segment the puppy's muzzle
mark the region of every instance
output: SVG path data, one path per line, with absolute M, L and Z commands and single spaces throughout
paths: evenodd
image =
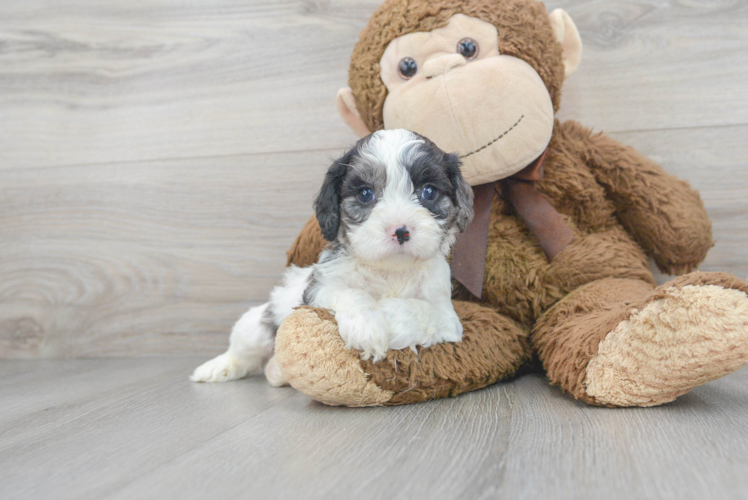
M 396 237 L 400 245 L 402 245 L 402 244 L 410 239 L 410 234 L 408 229 L 407 226 L 401 226 L 403 227 L 397 229 L 394 236 Z

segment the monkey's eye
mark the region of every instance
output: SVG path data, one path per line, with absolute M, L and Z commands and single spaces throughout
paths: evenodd
M 428 201 L 432 201 L 436 198 L 437 194 L 437 193 L 436 189 L 431 186 L 425 186 L 422 191 L 421 194 L 421 198 Z
M 478 45 L 473 39 L 469 38 L 463 38 L 458 42 L 457 47 L 457 52 L 467 59 L 469 60 L 474 58 L 478 55 L 479 49 Z
M 413 77 L 417 72 L 418 67 L 416 62 L 413 58 L 409 57 L 404 57 L 398 64 L 398 73 L 403 79 L 407 80 Z
M 374 198 L 374 192 L 371 188 L 365 187 L 367 188 L 361 188 L 358 193 L 358 197 L 359 201 L 363 203 L 367 203 L 371 202 Z

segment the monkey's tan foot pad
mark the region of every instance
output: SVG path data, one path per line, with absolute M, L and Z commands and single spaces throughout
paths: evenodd
M 303 307 L 298 309 L 285 320 L 278 330 L 275 348 L 276 358 L 283 374 L 292 387 L 316 400 L 329 405 L 362 406 L 394 405 L 420 402 L 437 398 L 455 396 L 461 393 L 478 389 L 510 376 L 531 357 L 526 331 L 511 320 L 477 304 L 454 302 L 455 308 L 463 323 L 463 342 L 438 344 L 427 348 L 419 348 L 417 353 L 409 349 L 388 352 L 387 358 L 376 363 L 360 359 L 360 351 L 346 349 L 339 335 L 334 317 L 328 310 Z
M 337 325 L 331 313 L 325 310 L 302 307 L 285 319 L 278 329 L 275 346 L 275 357 L 288 383 L 298 391 L 328 405 L 365 406 L 375 406 L 384 404 L 391 399 L 392 393 L 377 386 L 362 369 L 359 352 L 355 350 L 345 349 L 344 343 L 338 333 Z
M 708 279 L 711 275 L 719 277 L 718 273 L 696 273 L 661 286 L 643 307 L 633 310 L 628 320 L 623 321 L 600 343 L 598 353 L 589 361 L 585 381 L 585 391 L 599 404 L 617 406 L 653 406 L 669 402 L 695 387 L 733 372 L 748 363 L 748 295 L 742 290 L 746 285 L 735 278 L 737 287 L 708 284 L 682 284 L 689 282 L 721 282 Z

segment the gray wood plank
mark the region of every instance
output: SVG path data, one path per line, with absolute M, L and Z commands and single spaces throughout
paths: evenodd
M 251 498 L 557 498 L 596 499 L 743 498 L 748 488 L 748 369 L 701 387 L 670 405 L 647 409 L 611 409 L 588 407 L 551 388 L 541 375 L 530 375 L 456 398 L 402 407 L 364 409 L 330 408 L 313 402 L 289 388 L 272 389 L 260 377 L 224 384 L 190 384 L 185 377 L 195 360 L 186 359 L 99 360 L 96 369 L 85 368 L 86 360 L 3 363 L 3 371 L 46 372 L 57 363 L 63 375 L 46 379 L 47 394 L 63 393 L 44 410 L 27 407 L 28 420 L 19 423 L 20 438 L 7 434 L 0 438 L 0 497 L 77 499 L 246 497 Z M 85 381 L 112 390 L 80 397 L 67 385 L 75 377 L 82 388 Z M 13 395 L 0 385 L 3 408 L 16 408 L 25 383 Z M 112 363 L 113 375 L 101 378 L 106 363 Z M 82 373 L 65 372 L 78 363 Z M 142 378 L 140 371 L 149 371 L 154 375 Z
M 3 117 L 0 136 L 0 169 L 10 168 L 230 155 L 339 147 L 355 137 L 336 115 L 334 102 L 336 90 L 346 82 L 347 60 L 358 33 L 374 5 L 364 13 L 356 3 L 341 12 L 301 1 L 219 1 L 210 3 L 161 0 L 122 2 L 41 1 L 5 2 L 0 7 L 0 113 Z
M 224 0 L 209 3 L 161 0 L 141 2 L 22 1 L 5 1 L 0 8 L 0 114 L 0 170 L 5 168 L 224 155 L 342 147 L 354 138 L 335 114 L 334 94 L 346 81 L 348 58 L 359 33 L 379 1 L 328 2 Z M 748 124 L 748 58 L 747 5 L 744 1 L 688 2 L 649 0 L 614 2 L 591 0 L 575 2 L 549 2 L 549 8 L 564 6 L 577 21 L 585 46 L 583 64 L 566 84 L 563 115 L 614 131 Z
M 5 357 L 115 355 L 155 352 L 182 354 L 210 352 L 224 348 L 231 325 L 250 304 L 264 301 L 285 266 L 285 252 L 312 211 L 312 198 L 329 163 L 333 151 L 72 167 L 49 167 L 41 179 L 36 170 L 18 169 L 5 172 L 0 192 L 0 353 Z
M 748 123 L 748 106 L 744 90 L 748 85 L 748 54 L 745 50 L 748 39 L 748 4 L 744 1 L 685 2 L 656 0 L 634 1 L 581 0 L 572 2 L 546 2 L 549 9 L 562 7 L 571 15 L 580 32 L 584 47 L 582 62 L 577 71 L 565 82 L 561 117 L 578 119 L 587 125 L 617 132 L 623 131 L 739 125 Z
M 153 359 L 138 361 L 123 358 L 110 360 L 98 359 L 55 361 L 40 361 L 35 363 L 3 362 L 6 373 L 0 385 L 0 392 L 3 402 L 3 410 L 0 417 L 0 449 L 29 439 L 44 431 L 57 428 L 61 422 L 67 422 L 98 408 L 107 402 L 140 392 L 150 383 L 150 379 L 167 376 L 179 368 L 186 370 L 200 362 L 199 358 L 173 363 L 163 363 Z M 49 383 L 59 378 L 61 383 Z
M 102 360 L 99 367 L 113 367 L 112 373 L 102 373 L 100 369 L 84 373 L 86 360 L 40 362 L 48 366 L 78 365 L 82 372 L 48 377 L 45 386 L 47 394 L 41 394 L 38 388 L 33 392 L 31 408 L 27 398 L 0 388 L 4 408 L 16 409 L 22 405 L 25 414 L 12 422 L 0 438 L 0 498 L 101 498 L 105 492 L 210 440 L 241 422 L 265 411 L 284 399 L 297 394 L 290 388 L 275 390 L 258 377 L 235 384 L 193 384 L 186 378 L 199 359 L 152 359 Z M 8 362 L 23 370 L 33 371 L 39 362 Z
M 253 498 L 457 498 L 566 498 L 573 499 L 622 498 L 739 498 L 748 486 L 748 438 L 745 393 L 735 401 L 726 397 L 731 384 L 738 385 L 745 382 L 745 372 L 696 390 L 676 404 L 656 409 L 613 410 L 587 407 L 561 394 L 537 374 L 454 399 L 407 407 L 370 410 L 328 409 L 291 398 L 245 425 L 237 426 L 202 448 L 169 463 L 110 496 L 121 500 L 150 492 L 156 497 L 171 494 L 167 485 L 181 477 L 189 477 L 189 490 L 197 496 L 228 495 L 240 491 Z

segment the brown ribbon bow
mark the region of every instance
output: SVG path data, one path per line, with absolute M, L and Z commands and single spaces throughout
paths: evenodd
M 502 191 L 506 193 L 515 210 L 537 240 L 549 261 L 573 240 L 572 231 L 557 211 L 537 189 L 534 183 L 543 179 L 543 161 L 547 152 L 547 148 L 541 156 L 519 172 L 501 182 Z M 453 250 L 452 275 L 474 295 L 481 299 L 485 272 L 485 263 L 491 208 L 495 188 L 494 183 L 473 186 L 474 198 L 474 219 L 464 233 L 458 237 Z

